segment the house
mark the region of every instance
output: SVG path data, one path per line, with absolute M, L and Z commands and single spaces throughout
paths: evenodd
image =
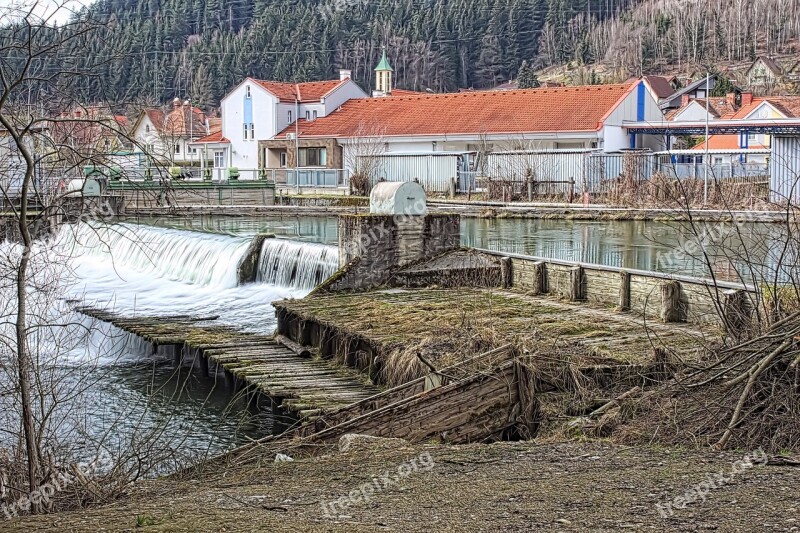
M 621 124 L 626 120 L 664 120 L 658 104 L 643 82 L 519 90 L 406 95 L 351 99 L 326 116 L 309 121 L 307 117 L 279 132 L 274 138 L 258 142 L 260 158 L 270 169 L 278 163 L 295 167 L 294 150 L 299 154 L 299 167 L 313 167 L 321 169 L 344 169 L 351 174 L 358 174 L 360 161 L 367 157 L 372 158 L 404 160 L 406 164 L 434 164 L 442 167 L 448 181 L 458 171 L 473 170 L 479 153 L 534 151 L 590 151 L 617 152 L 634 148 L 649 148 L 650 139 L 628 135 Z M 391 177 L 398 179 L 412 179 L 411 175 Z M 436 187 L 441 189 L 442 182 L 439 175 Z
M 231 167 L 254 172 L 263 167 L 284 168 L 292 164 L 289 160 L 291 152 L 285 139 L 286 149 L 270 154 L 273 159 L 260 161 L 258 142 L 272 138 L 279 132 L 294 124 L 299 117 L 308 122 L 324 119 L 350 99 L 367 97 L 366 93 L 350 78 L 350 71 L 342 70 L 339 79 L 313 82 L 294 83 L 259 80 L 248 77 L 231 90 L 221 101 L 222 120 L 218 131 L 210 131 L 195 140 L 193 147 L 201 152 L 199 158 L 203 164 L 219 169 Z M 307 163 L 319 164 L 319 160 L 303 160 Z
M 727 157 L 715 156 L 713 163 L 728 163 L 734 160 L 744 163 L 751 163 L 766 164 L 768 156 L 765 152 L 771 148 L 771 136 L 766 134 L 744 132 L 738 135 L 713 135 L 709 137 L 708 144 L 709 151 L 725 150 L 734 152 Z M 741 105 L 737 112 L 727 118 L 733 120 L 758 119 L 793 118 L 800 118 L 800 96 L 752 97 L 751 93 L 743 93 Z M 697 151 L 706 151 L 706 143 L 702 142 L 693 149 Z M 747 153 L 752 150 L 752 154 Z
M 187 102 L 175 97 L 168 110 L 157 108 L 148 108 L 141 111 L 131 129 L 131 135 L 135 142 L 133 150 L 140 158 L 143 166 L 149 166 L 153 162 L 165 165 L 185 167 L 200 166 L 200 157 L 196 147 L 192 146 L 193 142 L 209 134 L 209 120 L 203 111 Z M 156 161 L 147 161 L 149 155 Z
M 97 166 L 117 166 L 119 159 L 129 154 L 133 144 L 128 136 L 129 122 L 126 116 L 113 113 L 111 109 L 98 105 L 91 106 L 76 106 L 53 119 L 50 129 L 50 135 L 61 160 L 78 175 L 83 170 L 79 167 L 92 163 Z
M 704 77 L 698 80 L 688 84 L 683 88 L 675 92 L 669 96 L 659 100 L 659 104 L 665 113 L 672 109 L 678 108 L 686 104 L 688 101 L 707 97 L 707 92 L 712 93 L 719 80 L 719 76 L 715 74 L 709 77 L 708 80 Z
M 672 121 L 699 121 L 708 119 L 711 120 L 731 118 L 740 107 L 740 96 L 735 93 L 730 93 L 723 97 L 712 97 L 689 100 L 688 95 L 684 95 L 684 102 L 681 107 L 668 111 L 665 115 L 666 119 Z
M 761 93 L 771 91 L 779 85 L 783 77 L 784 71 L 780 64 L 772 58 L 765 56 L 759 56 L 748 69 L 745 73 L 745 79 L 748 86 L 752 89 Z

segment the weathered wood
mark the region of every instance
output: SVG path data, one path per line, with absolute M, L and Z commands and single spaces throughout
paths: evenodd
M 500 259 L 501 279 L 501 287 L 505 289 L 511 288 L 513 285 L 513 274 L 512 261 L 510 257 L 503 257 Z
M 533 290 L 534 294 L 546 294 L 549 292 L 547 272 L 547 263 L 543 261 L 534 262 Z
M 578 265 L 571 268 L 569 272 L 570 274 L 570 301 L 582 301 L 586 299 L 586 276 L 583 266 Z
M 743 290 L 728 290 L 723 293 L 724 301 L 723 311 L 724 315 L 725 327 L 728 334 L 736 338 L 740 337 L 744 334 L 751 319 L 750 307 L 747 293 Z
M 308 348 L 294 341 L 283 335 L 279 334 L 275 336 L 275 340 L 293 352 L 298 356 L 304 358 L 311 358 L 313 355 L 312 351 Z
M 687 310 L 688 305 L 683 299 L 681 283 L 674 280 L 662 282 L 661 287 L 662 304 L 660 317 L 663 322 L 685 322 L 687 318 Z
M 621 271 L 620 274 L 619 301 L 618 310 L 623 311 L 629 311 L 631 308 L 631 273 L 626 271 Z
M 146 317 L 126 318 L 100 310 L 83 307 L 80 311 L 89 316 L 112 323 L 121 329 L 152 343 L 155 352 L 171 358 L 177 364 L 184 362 L 199 366 L 203 375 L 210 375 L 216 380 L 219 374 L 233 394 L 245 391 L 250 399 L 260 395 L 271 396 L 271 402 L 294 418 L 331 411 L 375 395 L 378 389 L 353 376 L 350 372 L 319 360 L 299 356 L 311 351 L 290 341 L 281 344 L 271 337 L 249 333 L 243 333 L 226 326 L 201 325 L 182 317 L 173 321 L 160 317 Z M 285 345 L 290 344 L 294 351 Z

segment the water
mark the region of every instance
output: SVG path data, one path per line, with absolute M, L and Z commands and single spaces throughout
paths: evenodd
M 260 254 L 264 260 L 257 282 L 239 287 L 235 270 L 252 240 L 245 231 L 238 235 L 221 232 L 208 233 L 125 223 L 109 225 L 91 223 L 63 227 L 55 242 L 37 249 L 34 262 L 45 266 L 37 277 L 38 290 L 32 291 L 31 316 L 43 315 L 37 335 L 36 352 L 42 359 L 44 385 L 71 401 L 53 407 L 51 432 L 73 444 L 71 449 L 58 450 L 61 455 L 79 456 L 101 448 L 112 455 L 124 455 L 127 449 L 167 449 L 177 455 L 159 458 L 152 472 L 163 472 L 205 454 L 215 454 L 271 432 L 273 421 L 269 410 L 252 410 L 223 386 L 189 371 L 172 368 L 172 362 L 153 356 L 148 344 L 110 325 L 73 312 L 70 307 L 77 302 L 136 316 L 189 314 L 199 316 L 218 316 L 216 323 L 229 324 L 244 330 L 269 334 L 276 326 L 272 301 L 289 297 L 302 297 L 319 281 L 333 273 L 339 267 L 335 247 L 268 238 Z M 11 353 L 0 354 L 0 427 L 15 427 L 15 395 L 5 388 L 14 382 Z M 0 306 L 4 321 L 11 318 L 14 311 L 8 304 Z M 14 434 L 0 431 L 0 447 L 12 440 Z M 13 257 L 15 247 L 6 243 L 5 257 Z M 9 294 L 3 294 L 3 302 L 13 302 Z
M 206 379 L 173 369 L 170 361 L 155 358 L 144 343 L 112 326 L 72 313 L 66 300 L 77 300 L 126 314 L 149 315 L 218 315 L 218 322 L 261 333 L 271 333 L 276 325 L 271 301 L 302 296 L 337 269 L 337 219 L 333 217 L 202 217 L 195 219 L 149 219 L 150 226 L 128 222 L 109 226 L 88 224 L 66 227 L 53 247 L 39 253 L 56 255 L 64 261 L 52 261 L 42 279 L 60 280 L 58 299 L 46 298 L 47 292 L 33 292 L 34 308 L 48 320 L 58 319 L 65 327 L 38 330 L 37 345 L 45 357 L 50 382 L 64 392 L 79 389 L 72 403 L 57 410 L 54 433 L 77 432 L 81 438 L 75 444 L 89 449 L 100 440 L 120 452 L 134 445 L 179 450 L 181 460 L 215 453 L 269 433 L 273 422 L 269 412 L 252 412 L 242 401 L 232 401 L 227 390 Z M 630 268 L 698 275 L 707 273 L 704 264 L 689 257 L 665 263 L 661 258 L 692 237 L 681 224 L 664 222 L 495 219 L 462 219 L 462 244 L 495 250 Z M 266 240 L 260 255 L 257 282 L 239 287 L 235 269 L 256 233 L 273 233 L 280 238 Z M 766 261 L 770 256 L 770 244 L 781 235 L 779 226 L 751 224 L 742 226 L 743 239 L 752 244 L 756 257 Z M 738 265 L 719 254 L 714 259 L 714 270 L 723 277 L 734 278 Z M 0 402 L 15 398 L 5 390 L 3 373 L 14 368 L 0 363 Z M 1 415 L 13 412 L 13 404 L 0 407 L 0 427 L 13 427 L 13 421 L 4 420 Z M 7 305 L 0 307 L 6 321 L 12 312 Z M 0 444 L 10 435 L 0 431 Z M 13 256 L 13 250 L 7 249 L 3 256 Z
M 589 221 L 554 219 L 526 219 L 504 218 L 486 219 L 462 218 L 462 245 L 514 253 L 627 268 L 705 277 L 709 275 L 706 261 L 700 259 L 694 254 L 675 254 L 686 243 L 697 239 L 686 223 L 662 221 Z M 190 221 L 170 219 L 147 219 L 149 223 L 171 227 L 201 227 L 208 231 L 241 236 L 251 236 L 259 232 L 274 233 L 291 239 L 337 245 L 337 217 L 204 217 Z M 725 249 L 737 246 L 733 241 L 744 240 L 752 253 L 754 262 L 765 264 L 776 261 L 770 246 L 786 234 L 779 224 L 744 223 L 736 233 L 733 224 L 699 224 L 701 231 L 714 237 L 705 248 L 710 252 L 715 274 L 725 279 L 736 280 L 744 265 L 728 258 Z

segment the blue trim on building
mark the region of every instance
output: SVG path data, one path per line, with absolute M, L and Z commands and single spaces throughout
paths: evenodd
M 245 124 L 249 124 L 254 122 L 253 119 L 252 98 L 248 98 L 244 97 L 244 102 L 243 117 L 244 115 L 243 122 Z
M 636 134 L 632 134 L 634 133 L 630 134 L 630 149 L 635 149 L 636 147 Z
M 637 87 L 637 121 L 645 121 L 645 104 L 646 90 L 644 82 L 640 82 Z

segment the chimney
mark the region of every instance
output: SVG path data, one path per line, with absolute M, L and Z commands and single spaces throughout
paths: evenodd
M 342 69 L 339 71 L 340 77 L 340 81 L 342 81 L 346 79 L 350 79 L 352 74 L 351 70 L 348 70 Z
M 688 104 L 690 100 L 690 95 L 687 93 L 686 93 L 681 96 L 681 106 L 684 106 Z
M 746 106 L 752 104 L 753 100 L 753 96 L 752 92 L 743 92 L 741 95 L 741 104 L 742 106 Z
M 735 108 L 736 104 L 736 94 L 737 93 L 733 92 L 731 93 L 727 93 L 726 95 L 726 99 L 727 103 L 731 108 Z

